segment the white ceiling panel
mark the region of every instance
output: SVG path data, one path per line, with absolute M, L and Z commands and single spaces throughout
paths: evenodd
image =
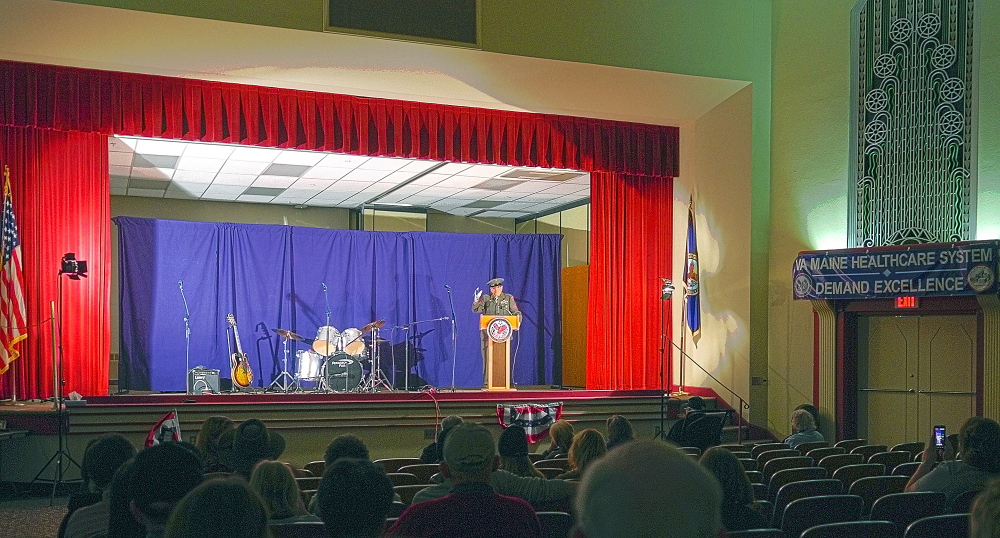
M 133 157 L 133 153 L 109 152 L 109 166 L 119 166 L 130 167 L 132 163 Z
M 456 175 L 443 180 L 437 185 L 444 187 L 448 187 L 452 189 L 467 189 L 483 183 L 484 178 L 464 175 Z
M 201 143 L 193 143 L 188 144 L 182 156 L 182 161 L 184 157 L 216 159 L 224 161 L 230 157 L 236 146 L 223 144 Z
M 341 179 L 354 169 L 352 168 L 342 168 L 319 166 L 315 166 L 301 175 L 302 178 L 336 180 Z
M 251 185 L 258 176 L 255 174 L 220 173 L 216 175 L 213 185 L 232 186 L 232 185 L 245 186 Z
M 406 159 L 390 158 L 376 157 L 370 159 L 358 167 L 359 169 L 366 170 L 378 170 L 390 172 L 398 170 L 410 162 L 410 161 Z
M 465 163 L 448 163 L 443 166 L 435 170 L 435 174 L 436 173 L 451 175 L 459 174 L 465 170 L 469 169 L 472 165 Z
M 414 206 L 426 206 L 431 204 L 441 199 L 440 197 L 416 195 L 405 198 L 401 202 L 407 204 Z
M 557 184 L 552 186 L 551 186 L 543 191 L 542 192 L 546 194 L 570 194 L 578 192 L 583 189 L 587 188 L 577 184 Z
M 120 177 L 112 176 L 110 179 L 111 188 L 127 188 L 128 184 L 128 177 Z
M 109 165 L 109 175 L 114 176 L 119 176 L 126 177 L 130 175 L 131 170 L 131 166 L 113 165 Z
M 260 203 L 266 203 L 271 202 L 274 198 L 274 196 L 252 195 L 246 194 L 238 196 L 237 201 L 241 202 Z
M 216 178 L 216 173 L 212 171 L 184 170 L 176 170 L 173 176 L 173 181 L 184 181 L 197 182 L 210 183 Z
M 226 161 L 220 170 L 220 174 L 224 173 L 229 174 L 248 174 L 259 175 L 271 164 L 268 162 L 262 162 L 239 160 L 231 160 Z
M 163 198 L 178 199 L 184 199 L 193 200 L 200 199 L 202 193 L 194 193 L 183 190 L 177 190 L 169 189 L 164 193 Z
M 352 169 L 356 168 L 372 157 L 341 154 L 335 154 L 327 154 L 319 164 L 319 166 L 327 167 L 348 168 Z
M 183 152 L 187 143 L 180 141 L 144 138 L 140 138 L 134 149 L 136 153 L 157 155 L 180 156 Z
M 476 164 L 469 167 L 461 172 L 461 175 L 466 176 L 471 176 L 481 178 L 490 178 L 498 176 L 513 169 L 513 167 L 505 166 L 482 164 Z
M 209 186 L 208 184 L 189 183 L 178 183 L 174 182 L 167 188 L 168 192 L 173 191 L 180 191 L 198 196 L 202 194 L 207 190 Z
M 411 160 L 403 167 L 398 171 L 403 172 L 408 172 L 415 174 L 426 171 L 428 169 L 440 163 L 440 161 L 418 160 Z
M 129 176 L 135 178 L 168 180 L 172 177 L 173 170 L 171 169 L 147 168 L 137 167 L 133 167 Z
M 282 150 L 271 148 L 265 148 L 249 146 L 235 146 L 229 157 L 230 160 L 243 161 L 248 161 L 271 164 L 280 154 Z
M 201 157 L 193 157 L 185 154 L 178 159 L 177 169 L 181 170 L 198 171 L 210 171 L 214 173 L 219 171 L 227 161 L 225 159 Z
M 116 196 L 126 196 L 127 194 L 127 189 L 122 187 L 114 187 L 112 186 L 110 190 L 110 194 Z
M 236 185 L 226 185 L 214 183 L 205 191 L 205 195 L 232 195 L 234 196 L 242 194 L 246 190 L 246 186 Z
M 319 152 L 307 151 L 284 150 L 272 161 L 276 164 L 303 165 L 308 166 L 313 166 L 319 163 L 327 155 Z
M 129 188 L 128 191 L 128 195 L 131 196 L 149 197 L 158 198 L 162 198 L 164 194 L 164 190 L 147 189 Z
M 449 197 L 452 198 L 472 200 L 481 200 L 495 193 L 496 191 L 481 189 L 466 189 L 461 191 L 457 191 Z
M 354 181 L 375 182 L 389 175 L 389 171 L 373 169 L 360 169 L 360 168 L 352 171 L 342 178 L 347 181 Z
M 334 184 L 332 180 L 305 178 L 296 180 L 290 187 L 292 189 L 309 189 L 322 190 L 327 188 Z
M 430 186 L 435 185 L 451 177 L 450 175 L 433 172 L 431 172 L 420 177 L 414 180 L 411 184 L 416 185 Z
M 379 183 L 386 184 L 397 184 L 402 183 L 408 180 L 414 176 L 417 172 L 400 171 L 396 171 L 391 173 L 387 176 L 380 180 L 379 179 Z
M 252 184 L 253 186 L 258 187 L 288 188 L 297 181 L 297 178 L 284 176 L 267 176 L 261 175 Z

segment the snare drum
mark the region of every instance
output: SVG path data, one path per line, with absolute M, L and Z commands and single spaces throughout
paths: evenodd
M 345 353 L 341 352 L 328 358 L 325 362 L 323 368 L 323 377 L 329 390 L 344 392 L 356 389 L 361 383 L 363 372 L 361 363 Z
M 365 355 L 366 348 L 365 343 L 362 338 L 362 332 L 356 328 L 347 328 L 341 334 L 341 349 L 351 356 L 358 357 Z
M 300 380 L 320 380 L 323 361 L 323 357 L 318 353 L 311 350 L 298 350 L 296 354 L 297 361 L 296 378 Z
M 327 356 L 341 350 L 340 342 L 341 340 L 341 334 L 334 326 L 323 326 L 318 329 L 313 345 L 313 350 L 317 353 L 321 355 Z

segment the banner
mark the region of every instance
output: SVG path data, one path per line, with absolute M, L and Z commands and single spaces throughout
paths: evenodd
M 0 373 L 6 372 L 12 362 L 19 357 L 20 352 L 18 344 L 28 337 L 25 328 L 27 316 L 23 288 L 21 248 L 13 205 L 8 167 L 4 165 L 3 178 L 3 192 L 2 229 L 0 236 L 2 243 L 2 268 L 0 268 Z
M 514 425 L 521 426 L 526 430 L 528 443 L 537 443 L 546 437 L 549 428 L 553 423 L 561 418 L 563 406 L 562 402 L 545 404 L 533 404 L 497 405 L 497 414 L 499 423 L 505 428 Z
M 850 299 L 891 298 L 903 296 L 929 297 L 997 294 L 999 240 L 938 244 L 806 252 L 800 253 L 793 264 L 793 293 L 795 299 Z
M 150 431 L 146 440 L 145 447 L 151 447 L 166 442 L 178 442 L 182 441 L 181 433 L 179 423 L 176 411 L 171 411 L 161 418 L 157 423 Z
M 692 334 L 692 340 L 696 345 L 701 336 L 700 309 L 700 284 L 696 232 L 696 222 L 693 198 L 692 196 L 689 203 L 686 249 L 685 282 L 685 303 L 687 324 Z

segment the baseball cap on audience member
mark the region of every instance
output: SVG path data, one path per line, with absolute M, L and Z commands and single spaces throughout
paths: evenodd
M 704 410 L 706 407 L 704 400 L 698 396 L 691 396 L 681 407 L 685 409 L 700 410 Z
M 527 457 L 529 450 L 526 435 L 524 428 L 516 425 L 511 425 L 502 432 L 498 439 L 497 446 L 500 456 L 505 457 Z
M 490 470 L 496 457 L 496 446 L 491 433 L 484 426 L 468 423 L 463 423 L 452 428 L 449 432 L 445 441 L 443 452 L 444 461 L 450 469 L 470 474 L 479 473 Z

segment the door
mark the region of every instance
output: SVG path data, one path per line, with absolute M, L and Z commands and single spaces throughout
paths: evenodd
M 945 424 L 950 433 L 956 433 L 964 420 L 975 413 L 976 397 L 976 317 L 972 315 L 951 316 L 863 316 L 858 318 L 858 423 L 858 434 L 872 443 L 889 445 L 909 441 L 926 441 L 934 424 Z

